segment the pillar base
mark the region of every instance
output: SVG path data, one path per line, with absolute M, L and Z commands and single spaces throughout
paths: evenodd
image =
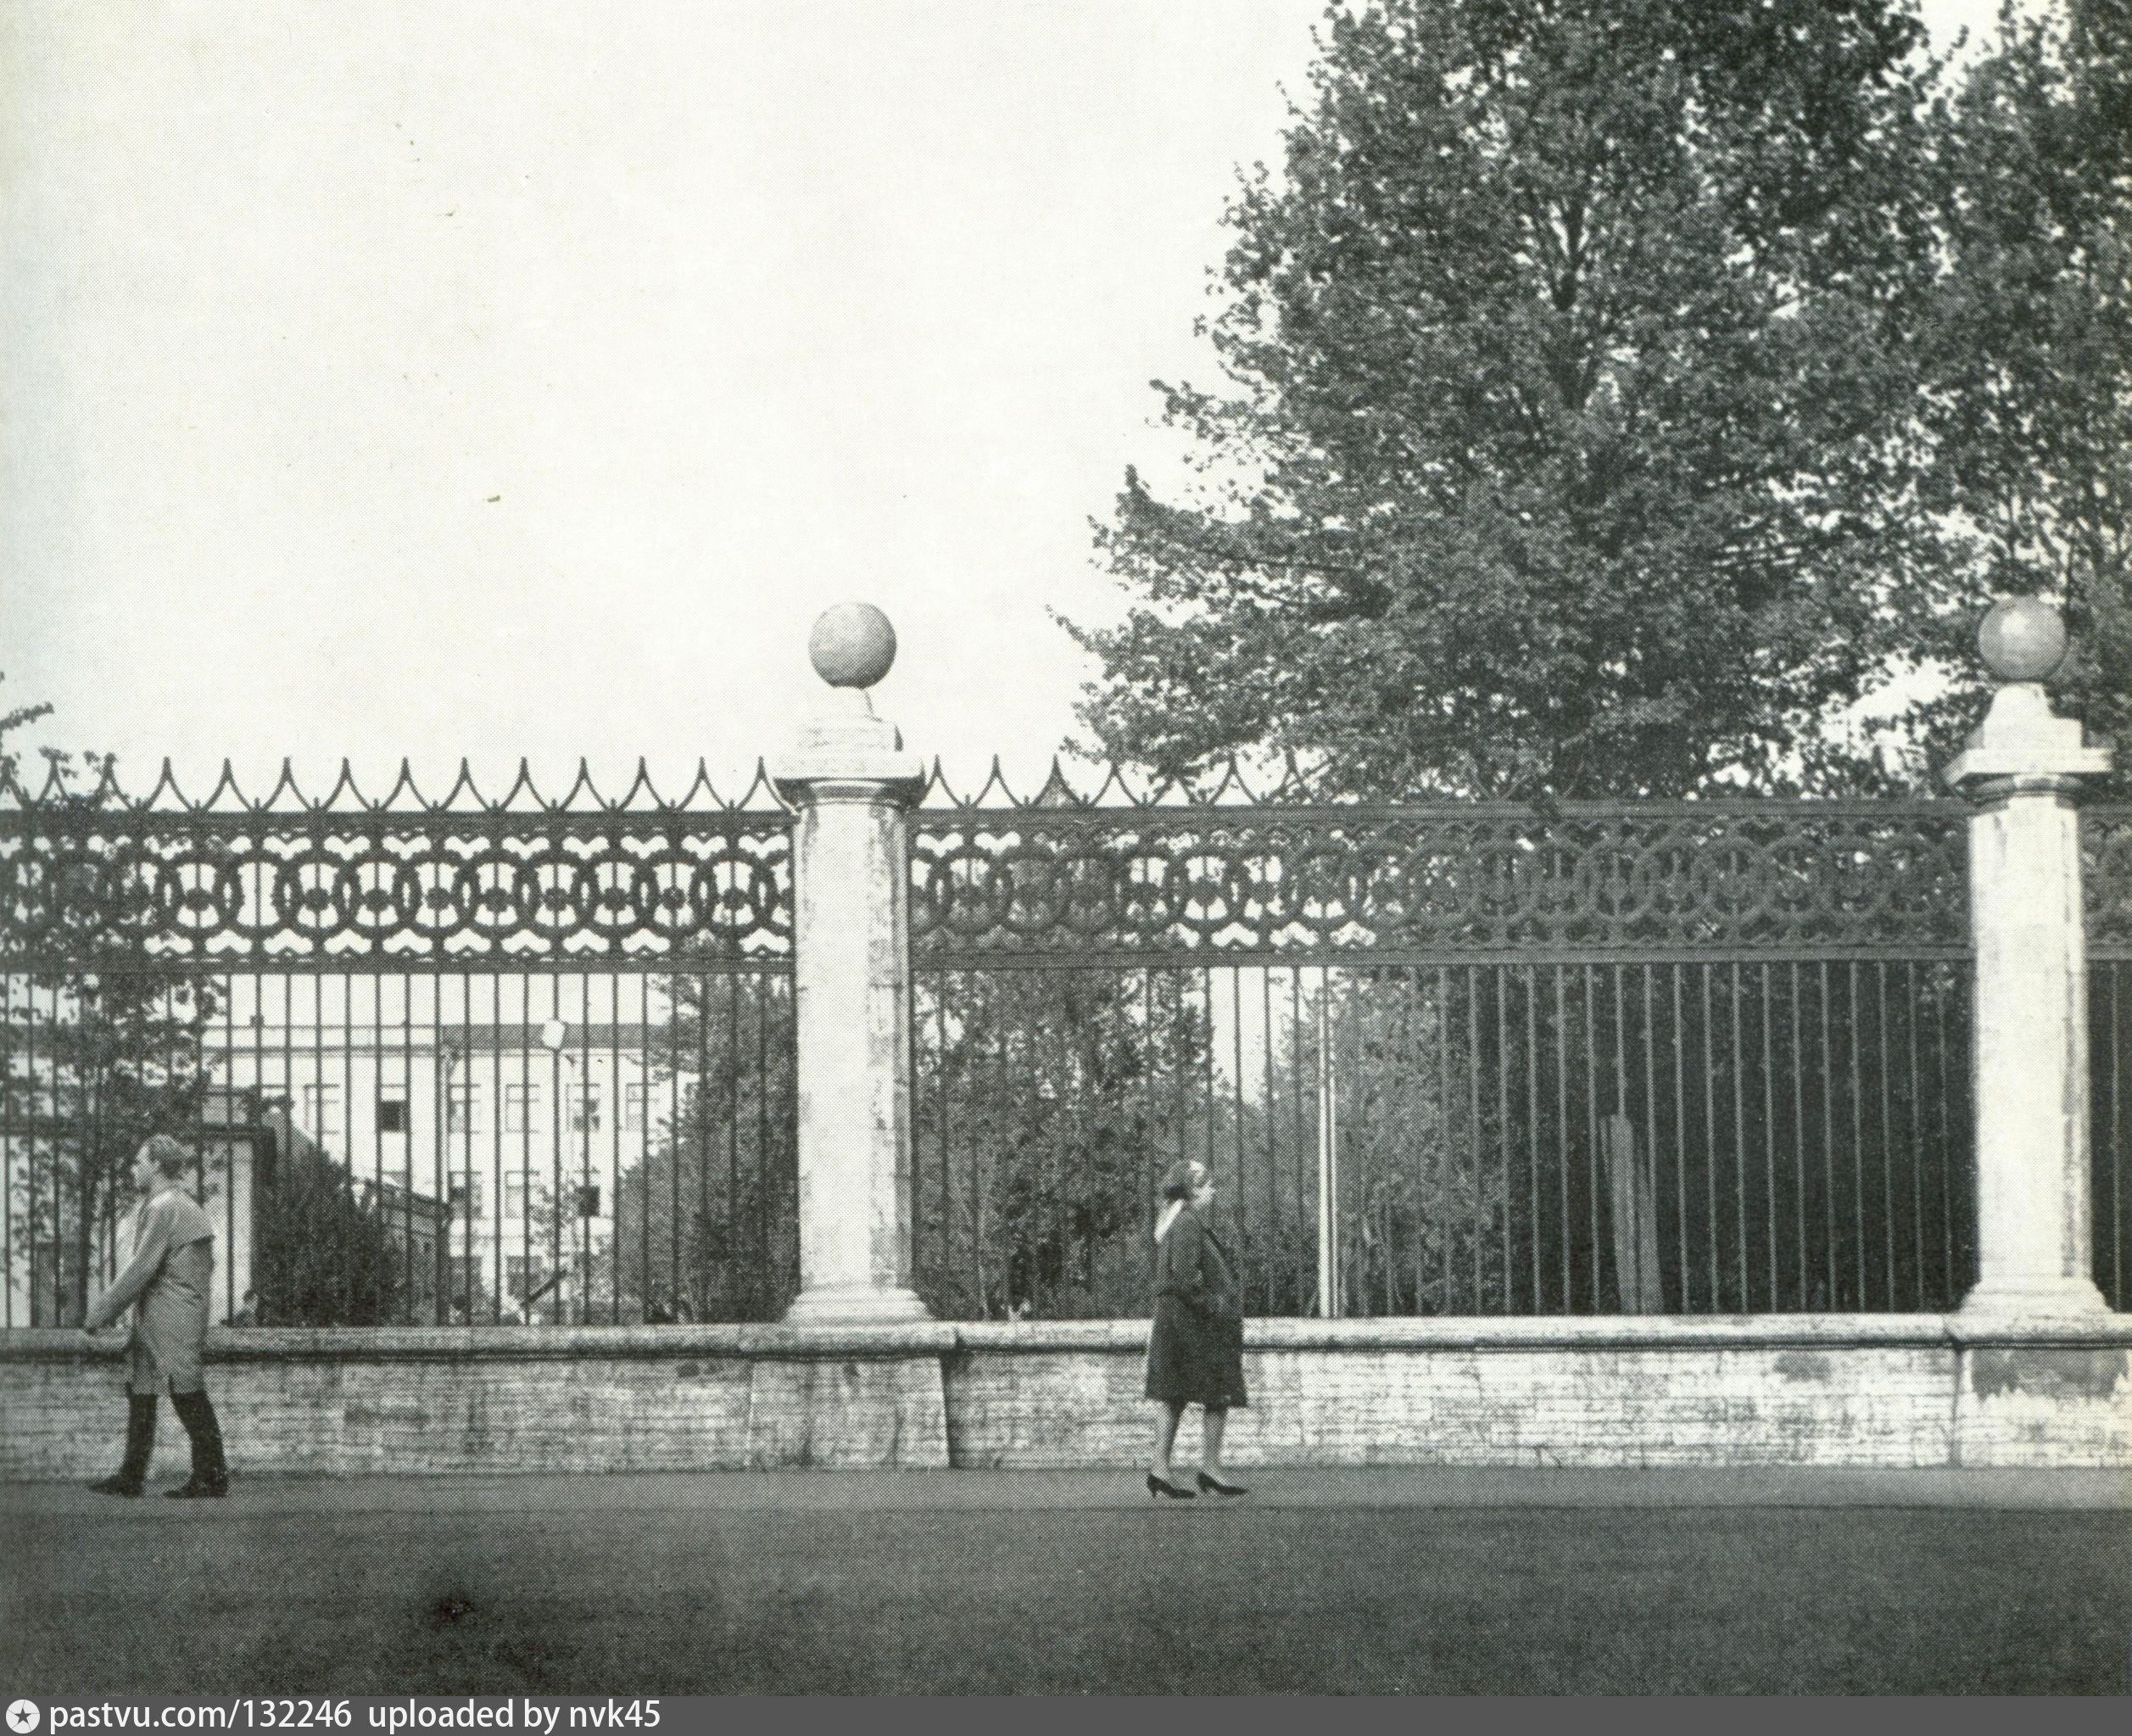
M 907 1287 L 879 1287 L 870 1286 L 833 1286 L 803 1289 L 790 1308 L 782 1323 L 795 1326 L 887 1325 L 931 1320 L 930 1310 L 915 1292 Z
M 2085 1320 L 2112 1318 L 2112 1310 L 2097 1287 L 2087 1278 L 2068 1278 L 2027 1286 L 1979 1284 L 1963 1300 L 1954 1319 L 1962 1326 Z

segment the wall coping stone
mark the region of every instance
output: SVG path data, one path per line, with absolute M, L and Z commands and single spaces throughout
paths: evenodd
M 206 1360 L 224 1364 L 313 1358 L 350 1361 L 519 1359 L 664 1359 L 710 1357 L 755 1360 L 880 1360 L 944 1354 L 955 1348 L 955 1328 L 944 1322 L 793 1327 L 773 1324 L 640 1326 L 213 1329 L 207 1341 Z M 0 1331 L 0 1361 L 120 1359 L 125 1337 L 114 1332 L 93 1339 L 72 1328 Z
M 1144 1319 L 1017 1322 L 921 1322 L 818 1326 L 747 1325 L 217 1329 L 209 1335 L 207 1359 L 218 1364 L 318 1359 L 348 1361 L 617 1359 L 620 1359 L 879 1360 L 975 1353 L 1141 1352 L 1149 1326 Z M 1257 1351 L 1402 1350 L 1515 1353 L 1563 1349 L 1694 1350 L 1804 1347 L 2034 1347 L 2132 1348 L 2132 1315 L 2099 1315 L 2091 1320 L 1973 1322 L 1955 1315 L 1822 1315 L 1751 1316 L 1445 1317 L 1352 1320 L 1265 1319 L 1246 1321 L 1245 1347 Z M 0 1330 L 0 1362 L 111 1360 L 121 1358 L 125 1340 L 115 1333 L 94 1340 L 73 1329 Z
M 1506 1352 L 1557 1350 L 1882 1347 L 1964 1348 L 1973 1345 L 2132 1346 L 2132 1315 L 2101 1315 L 2090 1321 L 2045 1320 L 1973 1326 L 1951 1315 L 1817 1314 L 1796 1315 L 1444 1317 L 1344 1320 L 1273 1319 L 1246 1320 L 1243 1339 L 1247 1348 L 1269 1351 L 1412 1349 Z M 1147 1321 L 1130 1320 L 958 1323 L 958 1348 L 998 1352 L 1141 1350 L 1147 1342 Z

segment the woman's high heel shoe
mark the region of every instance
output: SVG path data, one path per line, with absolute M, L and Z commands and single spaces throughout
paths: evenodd
M 1222 1482 L 1203 1470 L 1197 1473 L 1197 1481 L 1200 1489 L 1225 1497 L 1241 1496 L 1247 1493 L 1247 1487 Z
M 1147 1487 L 1151 1498 L 1165 1498 L 1172 1499 L 1190 1499 L 1194 1498 L 1193 1489 L 1172 1483 L 1150 1471 L 1146 1477 Z

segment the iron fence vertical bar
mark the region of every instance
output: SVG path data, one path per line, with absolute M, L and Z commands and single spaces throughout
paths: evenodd
M 2124 1195 L 2125 1099 L 2123 1066 L 2125 1047 L 2123 1002 L 2126 980 L 2132 975 L 2132 962 L 2113 961 L 2104 968 L 2109 987 L 2112 1035 L 2111 1053 L 2112 1305 L 2121 1311 L 2132 1307 L 2132 1287 L 2127 1286 L 2124 1246 L 2126 1221 Z
M 533 1287 L 532 1240 L 534 1197 L 532 1189 L 531 1047 L 533 1025 L 531 1018 L 532 979 L 522 974 L 517 1043 L 518 1075 L 517 1092 L 519 1130 L 519 1221 L 521 1252 L 517 1303 L 522 1321 L 531 1320 L 527 1298 Z M 500 1104 L 500 1119 L 505 1119 Z
M 1202 1069 L 1201 1089 L 1203 1106 L 1204 1159 L 1209 1176 L 1215 1173 L 1216 1119 L 1216 1093 L 1214 1081 L 1214 1020 L 1210 973 L 1203 964 L 1198 968 L 1197 977 L 1205 1034 L 1201 1058 Z
M 1741 1312 L 1750 1311 L 1751 1304 L 1746 1291 L 1749 1264 L 1745 1198 L 1744 1153 L 1747 1142 L 1744 1085 L 1745 1058 L 1741 1025 L 1742 992 L 1739 964 L 1736 959 L 1729 965 L 1728 980 L 1732 1046 L 1730 1062 L 1733 1101 L 1733 1143 L 1735 1242 L 1739 1256 L 1736 1271 L 1736 1288 Z
M 563 1048 L 560 1041 L 550 1048 L 550 1208 L 549 1213 L 550 1263 L 547 1276 L 555 1283 L 553 1307 L 560 1312 L 561 1304 L 561 1275 L 564 1269 L 561 1236 L 563 1216 L 566 1209 L 561 1146 L 565 1114 L 565 1102 L 561 1075 Z M 559 973 L 550 973 L 550 1023 L 561 1026 L 561 983 Z M 530 1097 L 527 1105 L 527 1121 L 532 1121 Z M 573 1275 L 578 1281 L 572 1288 L 582 1286 L 582 1275 Z
M 1144 1134 L 1141 1141 L 1150 1152 L 1159 1152 L 1155 1131 L 1160 1117 L 1159 1069 L 1161 1058 L 1154 970 L 1144 968 L 1139 971 L 1141 1029 L 1145 1035 L 1146 1053 L 1143 1065 L 1137 1071 L 1135 1086 L 1138 1116 L 1144 1123 Z M 1162 1205 L 1161 1179 L 1157 1164 L 1144 1164 L 1136 1195 L 1145 1224 L 1157 1222 Z M 1151 1292 L 1148 1300 L 1151 1314 L 1153 1303 Z
M 1895 1197 L 1893 1191 L 1892 1149 L 1894 1142 L 1889 1091 L 1887 1023 L 1886 961 L 1875 961 L 1877 1008 L 1875 1069 L 1879 1086 L 1884 1262 L 1887 1308 L 1892 1312 L 1897 1305 L 1896 1267 L 1895 1244 Z
M 968 994 L 959 991 L 960 974 L 944 971 L 935 978 L 935 1000 L 940 1034 L 939 1143 L 940 1171 L 940 1221 L 936 1272 L 942 1298 L 954 1295 L 967 1281 L 963 1275 L 957 1225 L 963 1195 L 961 1171 L 956 1163 L 952 1141 L 955 1100 L 964 1086 L 966 1063 L 973 1059 L 967 1043 L 955 1047 L 950 1034 L 950 1006 L 968 1007 Z M 958 867 L 952 868 L 946 880 L 950 892 L 969 883 L 970 876 Z M 1153 1097 L 1151 1083 L 1147 1136 L 1152 1147 L 1154 1133 Z M 1151 1020 L 1147 1028 L 1152 1046 L 1154 1029 Z M 966 1302 L 958 1311 L 967 1314 Z
M 740 1030 L 740 976 L 728 977 L 728 1022 L 723 1043 L 727 1110 L 727 1147 L 728 1172 L 723 1234 L 721 1244 L 726 1273 L 726 1308 L 728 1312 L 735 1305 L 742 1220 L 739 1154 Z
M 1500 1173 L 1499 1209 L 1502 1215 L 1503 1287 L 1503 1312 L 1509 1315 L 1515 1309 L 1511 1196 L 1512 1192 L 1510 1151 L 1511 1127 L 1509 1099 L 1508 967 L 1499 963 L 1494 968 L 1494 994 L 1497 1013 L 1497 1038 L 1495 1056 L 1498 1085 L 1499 1150 Z
M 1682 1313 L 1691 1313 L 1694 1309 L 1688 1241 L 1687 1162 L 1687 1133 L 1684 1078 L 1685 1035 L 1682 1004 L 1682 965 L 1677 962 L 1671 966 L 1672 1012 L 1671 1022 L 1674 1078 L 1677 1235 Z
M 1712 1313 L 1723 1311 L 1722 1264 L 1718 1247 L 1719 1229 L 1716 1200 L 1716 1174 L 1718 1164 L 1716 1138 L 1716 1068 L 1713 1050 L 1714 1018 L 1710 1000 L 1714 968 L 1706 963 L 1700 967 L 1702 996 L 1702 1030 L 1705 1070 L 1705 1146 L 1704 1168 L 1709 1261 L 1707 1276 Z
M 342 1147 L 352 1197 L 354 1192 L 358 1162 L 354 1137 L 355 1095 L 354 1040 L 353 978 L 343 972 L 339 977 L 341 992 Z M 357 1310 L 356 1290 L 360 1279 L 352 1268 L 348 1271 L 350 1319 Z
M 1477 967 L 1469 964 L 1465 971 L 1468 1109 L 1467 1141 L 1470 1162 L 1461 1165 L 1462 1175 L 1470 1169 L 1472 1209 L 1472 1309 L 1476 1315 L 1484 1312 L 1483 1255 L 1487 1239 L 1482 1220 L 1482 1192 L 1481 1167 L 1483 1156 Z
M 1842 1309 L 1842 1296 L 1839 1282 L 1835 1216 L 1833 1076 L 1829 1050 L 1830 999 L 1828 965 L 1826 960 L 1819 962 L 1820 1052 L 1822 1090 L 1823 1205 L 1824 1252 L 1828 1303 L 1832 1311 Z
M 1387 1045 L 1392 1049 L 1398 1077 L 1404 1078 L 1416 1054 L 1414 1035 L 1415 1002 L 1420 991 L 1418 970 L 1409 966 L 1403 971 L 1395 967 L 1373 980 L 1385 982 L 1398 1009 L 1397 1035 Z M 1387 1314 L 1398 1313 L 1399 1260 L 1392 1236 L 1392 1212 L 1389 1185 L 1384 1190 L 1383 1220 L 1386 1227 L 1385 1280 Z M 1416 1141 L 1414 1148 L 1412 1178 L 1416 1208 L 1413 1240 L 1418 1259 L 1425 1241 L 1420 1205 L 1426 1193 L 1425 1144 Z M 1415 1310 L 1421 1309 L 1421 1286 L 1416 1283 Z
M 1905 1099 L 1912 1199 L 1911 1241 L 1911 1298 L 1913 1310 L 1923 1311 L 1926 1306 L 1924 1287 L 1925 1255 L 1923 1242 L 1921 1134 L 1917 1024 L 1918 1004 L 1917 961 L 1906 961 L 1903 1022 L 1907 1064 L 1907 1088 Z
M 1270 966 L 1261 966 L 1258 973 L 1261 991 L 1262 1047 L 1260 1068 L 1263 1084 L 1265 1159 L 1266 1255 L 1264 1265 L 1265 1309 L 1270 1314 L 1281 1312 L 1277 1287 L 1282 1242 L 1278 1198 L 1279 1162 L 1277 1130 L 1278 1097 Z
M 1437 1160 L 1436 1196 L 1439 1221 L 1441 1279 L 1439 1312 L 1448 1315 L 1455 1311 L 1456 1287 L 1454 1264 L 1454 1237 L 1452 1199 L 1454 1169 L 1454 1142 L 1449 1035 L 1451 1021 L 1450 974 L 1446 968 L 1437 968 L 1436 986 L 1436 1022 L 1437 1039 Z
M 1366 1015 L 1350 975 L 1350 996 L 1342 1010 L 1348 1014 L 1335 1025 L 1336 1052 L 1344 1049 L 1344 1063 L 1336 1074 L 1353 1081 L 1353 1117 L 1336 1113 L 1336 1180 L 1342 1173 L 1359 1179 L 1359 1198 L 1354 1216 L 1358 1232 L 1367 1226 L 1371 1171 L 1369 1164 L 1369 1085 L 1359 1060 L 1365 1046 L 1363 1027 Z M 1341 1315 L 1347 1314 L 1350 1290 L 1344 1204 L 1336 1187 L 1334 1219 L 1337 1276 Z M 1363 1262 L 1359 1280 L 1352 1287 L 1366 1318 L 1369 1306 L 1367 1248 L 1357 1246 Z
M 676 1119 L 668 1136 L 678 1152 L 682 1143 L 684 1125 L 693 1132 L 697 1188 L 696 1236 L 692 1245 L 691 1317 L 700 1322 L 710 1316 L 711 1206 L 712 1136 L 710 1097 L 709 1031 L 712 977 L 700 975 L 673 979 L 679 1004 L 670 1006 L 670 1016 L 680 1020 L 683 1008 L 693 1003 L 696 1036 L 696 1072 L 688 1096 L 675 1103 Z
M 1604 1312 L 1600 1287 L 1603 1270 L 1600 1248 L 1598 1105 L 1599 1073 L 1594 1009 L 1595 968 L 1588 964 L 1583 968 L 1585 1070 L 1585 1116 L 1587 1142 L 1588 1220 L 1589 1237 L 1591 1312 L 1596 1315 Z
M 431 1253 L 435 1286 L 434 1313 L 436 1324 L 447 1325 L 451 1318 L 452 1248 L 460 1212 L 453 1195 L 450 1168 L 456 1157 L 451 1145 L 456 1122 L 464 1122 L 464 1116 L 455 1117 L 455 1105 L 450 1095 L 456 1080 L 458 1064 L 465 1056 L 463 1005 L 460 1043 L 452 1047 L 453 1065 L 445 1074 L 446 1096 L 437 1136 L 436 1196 L 443 1207 L 437 1242 Z M 434 1041 L 440 1058 L 445 1052 L 446 1010 L 444 1005 L 444 974 L 438 966 L 431 975 Z
M 1956 1141 L 1951 1103 L 1949 1048 L 1946 1028 L 1947 1004 L 1946 980 L 1942 974 L 1939 991 L 1934 997 L 1934 1048 L 1938 1087 L 1935 1118 L 1939 1135 L 1939 1178 L 1943 1296 L 1951 1306 L 1959 1287 L 1956 1266 L 1954 1218 L 1951 1178 Z
M 1778 1226 L 1779 1218 L 1777 1188 L 1775 1078 L 1772 1047 L 1773 999 L 1767 963 L 1760 966 L 1762 1048 L 1762 1099 L 1764 1113 L 1765 1190 L 1769 1275 L 1769 1309 L 1773 1312 L 1780 1308 Z M 1747 1298 L 1752 1300 L 1750 1285 Z
M 1529 1214 L 1527 1230 L 1531 1253 L 1534 1314 L 1544 1313 L 1543 1245 L 1540 1186 L 1541 1152 L 1538 1073 L 1540 1063 L 1537 1014 L 1538 982 L 1535 970 L 1529 963 L 1522 968 L 1526 1044 L 1526 1063 Z
M 2111 1091 L 2113 1306 L 2121 1311 L 2132 1308 L 2132 1285 L 2128 1285 L 2124 1240 L 2127 1225 L 2124 1186 L 2127 1153 L 2124 1136 L 2126 1109 L 2124 1063 L 2126 1048 L 2124 1004 L 2127 983 L 2132 980 L 2132 960 L 2118 960 L 2105 968 L 2110 987 L 2112 1030 Z
M 1303 1119 L 1302 1086 L 1302 998 L 1300 990 L 1302 966 L 1290 967 L 1290 995 L 1289 1050 L 1291 1073 L 1291 1117 L 1293 1125 L 1292 1158 L 1295 1235 L 1300 1246 L 1303 1233 L 1304 1185 L 1302 1136 Z M 1301 1281 L 1302 1265 L 1298 1259 L 1297 1284 L 1292 1294 L 1297 1311 L 1301 1312 L 1306 1291 Z M 1417 1242 L 1417 1262 L 1420 1256 L 1420 1245 Z
M 1869 1306 L 1866 1281 L 1867 1259 L 1865 1247 L 1862 1097 L 1859 1063 L 1859 1008 L 1858 969 L 1856 961 L 1850 961 L 1847 970 L 1846 1030 L 1850 1058 L 1854 1239 L 1857 1270 L 1858 1305 L 1861 1310 Z
M 768 1011 L 763 1003 L 761 979 L 751 984 L 756 1005 L 756 1151 L 759 1179 L 757 1225 L 759 1270 L 762 1276 L 764 1310 L 767 1316 L 776 1302 L 778 1286 L 773 1242 L 773 1195 L 769 1131 Z
M 1628 1113 L 1624 980 L 1627 967 L 1616 963 L 1608 968 L 1612 981 L 1614 1090 L 1615 1114 L 1627 1123 Z M 1616 1308 L 1625 1310 L 1627 1299 L 1621 1293 L 1621 1275 L 1616 1258 Z M 1634 1135 L 1632 1123 L 1631 1145 L 1625 1149 L 1632 1149 Z
M 1808 1265 L 1809 1260 L 1806 1220 L 1806 1132 L 1804 1099 L 1804 1006 L 1800 966 L 1796 960 L 1789 965 L 1790 990 L 1789 1023 L 1792 1042 L 1792 1076 L 1794 1116 L 1792 1146 L 1794 1193 L 1794 1216 L 1797 1241 L 1797 1305 L 1803 1309 L 1809 1306 Z
M 505 1282 L 505 1225 L 507 1200 L 503 1143 L 503 1058 L 505 1039 L 500 974 L 490 973 L 489 1025 L 494 1036 L 490 1047 L 491 1189 L 489 1252 L 490 1258 L 488 1314 L 492 1324 L 500 1324 Z
M 1654 1265 L 1658 1264 L 1656 1251 L 1660 1244 L 1657 1169 L 1659 1147 L 1659 1099 L 1656 1088 L 1655 1047 L 1652 993 L 1652 964 L 1643 966 L 1642 1026 L 1644 1054 L 1648 1158 L 1638 1173 L 1649 1175 L 1651 1184 L 1648 1202 L 1639 1204 L 1639 1211 L 1647 1210 L 1651 1219 L 1649 1245 L 1652 1248 Z M 1663 1312 L 1663 1284 L 1660 1274 L 1655 1270 L 1651 1276 L 1660 1283 L 1659 1308 Z
M 1554 968 L 1557 1080 L 1557 1169 L 1560 1204 L 1562 1278 L 1562 1310 L 1566 1315 L 1576 1313 L 1573 1275 L 1573 1248 L 1575 1238 L 1570 1192 L 1571 1150 L 1569 1132 L 1568 1077 L 1571 1059 L 1565 968 L 1558 964 Z
M 606 1062 L 610 1069 L 599 1093 L 591 1132 L 595 1135 L 604 1125 L 608 1136 L 605 1169 L 589 1162 L 588 1173 L 600 1179 L 588 1184 L 601 1187 L 599 1215 L 584 1219 L 589 1258 L 595 1265 L 600 1250 L 593 1247 L 599 1216 L 611 1219 L 608 1274 L 610 1324 L 622 1323 L 620 1241 L 622 1225 L 621 1189 L 623 1122 L 623 1057 L 632 1044 L 639 1057 L 650 1059 L 649 977 L 637 974 L 639 1019 L 633 1028 L 626 1028 L 622 1014 L 623 973 L 606 972 L 610 1003 Z M 634 1300 L 637 1324 L 647 1324 L 656 1294 L 651 1212 L 655 1181 L 648 1162 L 638 1165 L 643 1204 L 639 1287 Z M 657 1300 L 661 1309 L 671 1313 L 672 1289 Z M 648 1118 L 650 1105 L 647 1097 L 639 1120 Z M 678 1186 L 678 1170 L 670 1166 L 673 1186 Z
M 230 1138 L 225 1141 L 225 1265 L 226 1318 L 235 1314 L 240 1294 L 236 1287 L 236 1248 L 237 1140 Z M 220 980 L 222 1041 L 220 1069 L 223 1080 L 224 1127 L 234 1129 L 237 1110 L 233 1083 L 235 1072 L 234 980 L 231 978 Z M 248 1235 L 246 1247 L 248 1275 L 256 1256 L 255 1239 Z M 254 1202 L 259 1181 L 255 1163 L 248 1187 Z M 256 1277 L 252 1276 L 247 1287 L 255 1287 Z
M 418 1094 L 416 1089 L 413 1037 L 412 978 L 403 975 L 398 979 L 399 1009 L 399 1041 L 405 1108 L 398 1216 L 400 1221 L 400 1298 L 393 1319 L 416 1325 L 414 1277 L 413 1203 Z M 393 1214 L 388 1201 L 381 1206 L 381 1221 L 390 1224 Z

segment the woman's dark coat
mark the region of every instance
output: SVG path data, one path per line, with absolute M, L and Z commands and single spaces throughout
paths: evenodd
M 1189 1204 L 1180 1211 L 1158 1244 L 1153 1324 L 1148 1348 L 1146 1396 L 1170 1404 L 1197 1404 L 1215 1409 L 1248 1404 L 1243 1376 L 1241 1297 L 1233 1270 L 1224 1245 Z

